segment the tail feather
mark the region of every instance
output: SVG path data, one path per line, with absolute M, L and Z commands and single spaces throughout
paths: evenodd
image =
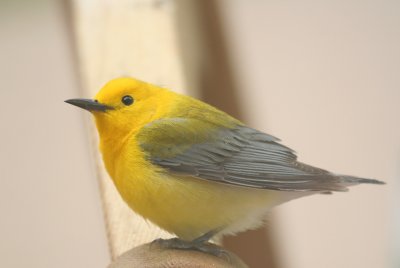
M 358 184 L 376 184 L 381 185 L 385 184 L 385 182 L 374 179 L 366 178 L 362 178 L 351 176 L 343 175 L 339 175 L 342 179 L 344 184 L 347 186 L 357 185 Z
M 386 183 L 375 179 L 363 178 L 330 172 L 326 170 L 318 168 L 296 161 L 294 165 L 296 169 L 309 174 L 312 179 L 307 186 L 303 184 L 301 187 L 308 188 L 309 191 L 317 191 L 321 193 L 326 194 L 334 192 L 345 192 L 349 190 L 348 187 L 360 184 L 372 184 L 381 185 Z M 304 177 L 309 178 L 308 175 Z
M 336 182 L 332 185 L 329 186 L 331 186 L 329 191 L 322 191 L 319 193 L 324 194 L 332 194 L 332 191 L 336 191 L 345 192 L 349 190 L 347 187 L 356 185 L 361 184 L 372 184 L 381 185 L 386 184 L 385 182 L 374 179 L 367 178 L 363 178 L 345 175 L 335 174 L 331 174 L 337 179 Z M 334 188 L 333 189 L 333 185 L 336 187 Z

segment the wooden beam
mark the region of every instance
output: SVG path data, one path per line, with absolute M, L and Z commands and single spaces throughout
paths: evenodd
M 177 44 L 174 18 L 176 10 L 175 1 L 135 0 L 106 1 L 98 0 L 75 0 L 73 4 L 73 12 L 75 25 L 76 41 L 83 95 L 91 97 L 110 79 L 122 76 L 130 76 L 178 90 L 183 91 L 184 83 L 182 72 L 181 58 Z M 160 237 L 169 237 L 169 235 L 132 212 L 122 200 L 105 170 L 97 149 L 97 134 L 92 123 L 91 128 L 91 137 L 95 155 L 102 197 L 111 253 L 113 259 L 133 247 Z

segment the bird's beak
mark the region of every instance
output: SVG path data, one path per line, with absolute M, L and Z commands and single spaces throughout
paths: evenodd
M 105 111 L 114 109 L 113 107 L 103 104 L 91 99 L 68 99 L 70 100 L 66 100 L 65 102 L 79 107 L 89 111 L 98 111 L 105 112 Z

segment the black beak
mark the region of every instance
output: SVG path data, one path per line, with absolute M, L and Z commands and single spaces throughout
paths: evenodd
M 79 107 L 89 111 L 98 111 L 105 112 L 105 111 L 114 109 L 113 107 L 102 104 L 94 100 L 88 99 L 68 99 L 70 100 L 66 100 L 65 102 Z

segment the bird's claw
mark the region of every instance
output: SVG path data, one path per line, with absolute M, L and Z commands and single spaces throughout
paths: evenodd
M 178 238 L 174 238 L 170 239 L 158 239 L 154 240 L 151 244 L 152 245 L 156 244 L 162 248 L 166 249 L 189 250 L 194 250 L 198 251 L 215 256 L 219 258 L 223 258 L 230 262 L 229 254 L 227 251 L 211 243 L 198 240 L 188 241 L 182 240 Z

